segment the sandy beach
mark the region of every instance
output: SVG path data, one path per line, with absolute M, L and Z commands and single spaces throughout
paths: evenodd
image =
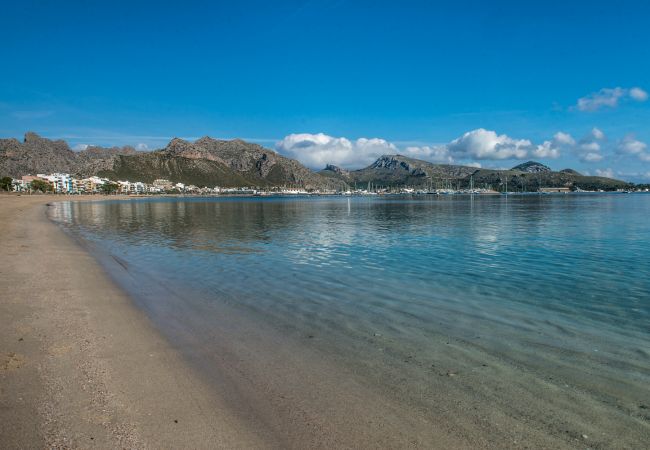
M 4 448 L 257 448 L 264 446 L 253 431 L 231 415 L 211 389 L 200 381 L 122 292 L 109 280 L 95 260 L 46 217 L 46 203 L 67 199 L 59 196 L 25 196 L 1 195 L 0 214 L 4 221 L 0 243 L 0 254 L 4 263 L 0 269 L 0 445 Z M 73 200 L 90 200 L 75 196 Z

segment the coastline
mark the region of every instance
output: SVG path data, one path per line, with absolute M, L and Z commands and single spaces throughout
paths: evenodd
M 24 196 L 2 195 L 0 199 L 0 216 L 5 217 L 0 244 L 0 256 L 4 262 L 0 271 L 0 395 L 0 440 L 3 448 L 75 448 L 93 446 L 104 448 L 184 447 L 203 448 L 258 448 L 266 446 L 249 426 L 233 415 L 212 389 L 200 380 L 182 358 L 152 326 L 144 314 L 133 305 L 131 299 L 112 282 L 92 256 L 82 248 L 46 217 L 46 205 L 51 202 L 101 200 L 105 197 L 89 196 L 66 197 L 45 195 Z
M 209 305 L 184 301 L 193 294 L 153 282 L 148 285 L 115 260 L 103 264 L 101 256 L 86 248 L 46 216 L 46 204 L 60 201 L 129 200 L 129 196 L 5 196 L 0 196 L 0 214 L 9 218 L 1 234 L 0 253 L 6 264 L 0 268 L 0 286 L 5 294 L 0 301 L 0 443 L 7 448 L 42 447 L 161 448 L 521 448 L 522 444 L 538 448 L 570 448 L 588 443 L 597 448 L 624 448 L 637 441 L 644 431 L 638 422 L 630 436 L 622 436 L 620 425 L 605 418 L 621 412 L 588 395 L 486 354 L 475 346 L 459 341 L 437 348 L 436 365 L 455 369 L 450 373 L 427 370 L 432 376 L 415 393 L 425 397 L 422 405 L 407 396 L 414 393 L 400 387 L 421 372 L 421 360 L 397 365 L 384 373 L 393 362 L 386 351 L 383 367 L 364 366 L 372 360 L 347 361 L 323 339 L 325 330 L 312 329 L 307 336 L 287 328 L 277 329 L 220 301 Z M 175 305 L 194 309 L 192 318 L 211 317 L 208 328 L 199 321 L 168 327 Z M 144 292 L 156 300 L 148 305 L 137 298 Z M 390 390 L 383 376 L 388 376 L 396 389 Z M 155 314 L 166 315 L 159 323 Z M 166 297 L 172 310 L 165 310 Z

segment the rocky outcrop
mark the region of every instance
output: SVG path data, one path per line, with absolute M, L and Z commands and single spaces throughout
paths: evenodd
M 524 172 L 529 173 L 536 173 L 551 172 L 551 169 L 547 166 L 538 162 L 532 161 L 528 161 L 518 165 L 512 168 L 511 170 Z

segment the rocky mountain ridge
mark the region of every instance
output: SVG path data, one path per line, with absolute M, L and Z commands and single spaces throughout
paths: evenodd
M 72 151 L 65 141 L 45 139 L 29 131 L 22 143 L 15 139 L 0 139 L 0 175 L 7 175 L 16 178 L 26 174 L 64 172 L 83 177 L 97 174 L 112 179 L 150 182 L 158 178 L 202 186 L 256 186 L 260 187 L 293 186 L 309 189 L 339 189 L 345 186 L 341 181 L 318 175 L 295 160 L 283 156 L 262 146 L 237 139 L 228 141 L 204 137 L 193 142 L 177 138 L 172 139 L 165 148 L 148 152 L 139 152 L 131 147 L 113 148 L 90 147 L 78 152 Z
M 529 161 L 506 170 L 485 169 L 460 165 L 436 164 L 400 155 L 383 155 L 366 168 L 350 171 L 337 170 L 336 166 L 329 165 L 319 173 L 325 176 L 339 179 L 351 186 L 357 185 L 362 187 L 370 183 L 374 186 L 389 187 L 408 186 L 417 187 L 467 189 L 472 186 L 500 191 L 506 189 L 506 183 L 510 191 L 534 191 L 542 187 L 566 187 L 588 190 L 628 188 L 630 184 L 623 181 L 602 177 L 584 176 L 571 169 L 565 169 L 559 172 L 552 171 L 548 166 L 534 161 Z

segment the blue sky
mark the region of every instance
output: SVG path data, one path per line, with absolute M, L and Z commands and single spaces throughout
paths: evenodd
M 591 174 L 602 173 L 637 181 L 650 178 L 650 100 L 646 99 L 650 88 L 650 3 L 639 1 L 483 2 L 458 0 L 451 2 L 312 1 L 280 2 L 184 2 L 176 5 L 163 2 L 22 1 L 3 4 L 0 53 L 4 64 L 0 74 L 0 136 L 20 138 L 28 129 L 49 137 L 66 139 L 73 145 L 132 145 L 150 149 L 162 147 L 173 136 L 192 138 L 203 136 L 252 139 L 317 168 L 327 161 L 350 167 L 363 165 L 380 153 L 397 152 L 441 162 L 469 163 L 486 167 L 508 167 L 524 159 L 538 159 L 557 169 L 572 167 Z

